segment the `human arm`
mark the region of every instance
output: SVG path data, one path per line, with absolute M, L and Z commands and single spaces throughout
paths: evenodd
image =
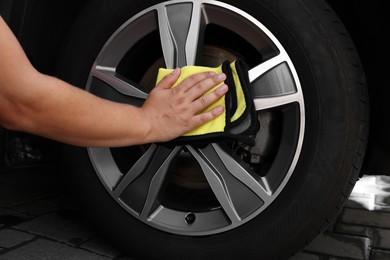
M 170 88 L 180 75 L 179 70 L 163 79 L 153 90 L 143 106 L 139 108 L 102 99 L 68 84 L 62 80 L 42 74 L 33 68 L 15 37 L 0 16 L 0 124 L 9 129 L 27 132 L 78 146 L 122 146 L 162 141 L 167 141 L 183 134 L 188 131 L 217 117 L 223 112 L 223 108 L 219 107 L 207 113 L 196 114 L 225 94 L 227 90 L 225 86 L 205 96 L 201 96 L 207 91 L 224 80 L 224 75 L 214 75 L 210 73 L 195 74 L 187 79 L 175 89 Z

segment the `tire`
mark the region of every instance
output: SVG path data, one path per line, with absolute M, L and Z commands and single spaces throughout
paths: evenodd
M 363 71 L 357 54 L 347 32 L 335 14 L 324 0 L 160 1 L 110 0 L 92 0 L 77 21 L 64 47 L 58 67 L 59 77 L 98 96 L 119 102 L 141 106 L 152 86 L 159 66 L 173 67 L 190 64 L 215 66 L 225 59 L 243 58 L 249 65 L 253 94 L 261 126 L 254 147 L 248 147 L 240 143 L 213 143 L 205 147 L 187 146 L 173 148 L 156 144 L 112 149 L 106 148 L 83 148 L 64 146 L 64 172 L 76 201 L 92 222 L 116 245 L 137 259 L 286 259 L 308 244 L 332 223 L 349 195 L 359 175 L 364 156 L 368 132 L 368 101 Z M 184 45 L 186 38 L 191 43 Z

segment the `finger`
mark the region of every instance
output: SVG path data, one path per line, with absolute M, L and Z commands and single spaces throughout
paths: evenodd
M 228 90 L 228 86 L 225 84 L 222 85 L 210 93 L 207 94 L 200 97 L 192 103 L 193 109 L 197 112 L 202 110 L 214 103 L 218 100 L 224 95 L 225 95 Z
M 216 118 L 221 115 L 224 111 L 224 107 L 220 106 L 218 106 L 213 109 L 207 112 L 202 113 L 194 116 L 191 121 L 192 124 L 192 128 L 195 128 L 204 124 Z
M 157 84 L 155 88 L 162 89 L 168 89 L 172 87 L 179 77 L 181 72 L 180 68 L 175 68 L 174 71 L 166 76 Z
M 186 94 L 188 98 L 194 100 L 198 98 L 203 95 L 211 89 L 220 84 L 226 79 L 226 74 L 222 73 L 209 78 L 207 78 L 201 81 L 197 84 L 187 90 Z
M 212 72 L 206 72 L 194 74 L 188 77 L 177 87 L 179 91 L 187 92 L 190 89 L 196 85 L 203 81 L 211 78 L 215 76 L 216 74 L 217 73 L 210 71 Z

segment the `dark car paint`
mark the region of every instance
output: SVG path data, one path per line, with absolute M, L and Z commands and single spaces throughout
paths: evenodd
M 390 95 L 387 80 L 389 53 L 389 49 L 383 39 L 384 34 L 388 28 L 389 20 L 385 15 L 385 10 L 389 10 L 387 0 L 327 0 L 341 18 L 353 39 L 362 61 L 366 73 L 370 99 L 370 136 L 362 174 L 390 174 L 390 136 L 390 123 L 388 119 L 389 106 L 386 100 Z M 10 26 L 18 38 L 34 66 L 43 73 L 55 75 L 56 62 L 62 45 L 73 22 L 89 0 L 42 0 L 38 1 L 26 0 L 7 0 L 0 2 L 0 13 Z M 0 169 L 7 169 L 25 165 L 31 165 L 48 161 L 43 151 L 47 150 L 47 140 L 33 136 L 10 132 L 4 129 L 0 129 Z M 43 153 L 41 157 L 30 161 L 23 161 L 23 154 L 26 150 Z M 16 142 L 13 138 L 17 138 L 17 142 L 22 140 L 20 148 L 11 146 Z M 13 163 L 8 157 L 17 155 Z M 56 149 L 56 145 L 49 145 L 52 149 Z

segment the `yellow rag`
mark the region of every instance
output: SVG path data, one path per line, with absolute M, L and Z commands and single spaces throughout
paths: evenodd
M 182 136 L 196 136 L 214 133 L 224 132 L 226 124 L 226 111 L 215 119 L 188 132 Z M 236 91 L 237 101 L 237 109 L 234 113 L 229 122 L 233 122 L 239 118 L 245 112 L 246 106 L 245 97 L 241 85 L 238 74 L 235 67 L 235 62 L 231 62 L 230 66 L 236 88 L 229 88 L 229 91 Z M 176 87 L 185 79 L 190 76 L 194 74 L 205 72 L 214 72 L 218 74 L 223 72 L 222 69 L 222 65 L 214 68 L 210 67 L 198 66 L 186 66 L 181 69 L 181 75 L 172 88 Z M 173 69 L 160 68 L 157 76 L 156 84 L 158 84 L 162 79 L 173 71 Z M 218 106 L 222 106 L 225 107 L 225 96 L 198 113 L 209 111 Z M 206 95 L 214 90 L 223 84 L 223 82 L 210 90 L 203 95 Z

